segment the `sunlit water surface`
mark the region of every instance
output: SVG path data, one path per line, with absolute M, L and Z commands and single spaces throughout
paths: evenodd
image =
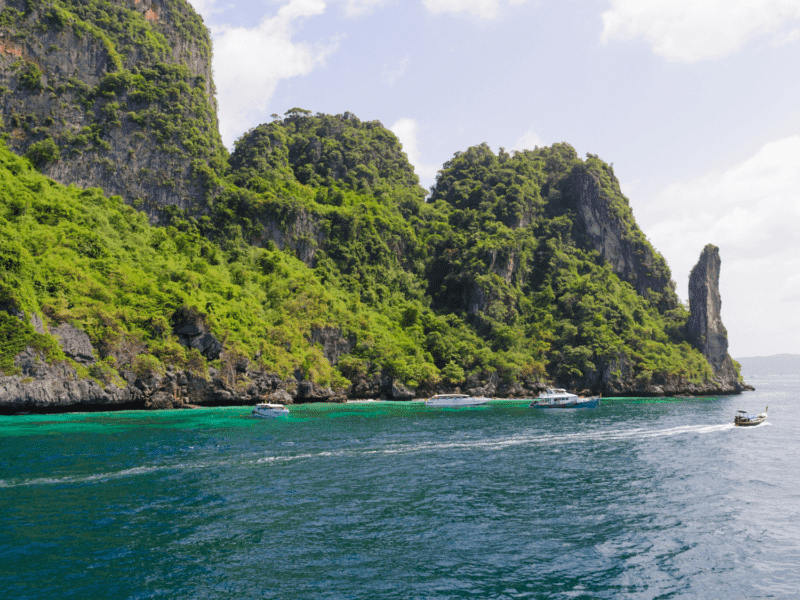
M 761 379 L 757 391 L 740 396 L 705 399 L 606 399 L 598 410 L 540 412 L 510 401 L 470 409 L 430 409 L 419 403 L 377 403 L 294 406 L 288 419 L 256 420 L 243 408 L 0 417 L 0 598 L 206 599 L 421 598 L 793 598 L 800 589 L 800 416 L 797 399 L 799 379 Z M 735 409 L 761 412 L 769 404 L 768 423 L 754 428 L 733 428 Z

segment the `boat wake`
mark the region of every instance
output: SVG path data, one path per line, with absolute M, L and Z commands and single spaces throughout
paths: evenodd
M 221 460 L 200 460 L 196 462 L 144 466 L 87 475 L 69 475 L 61 477 L 43 477 L 24 480 L 0 480 L 0 489 L 27 486 L 72 485 L 101 483 L 122 478 L 146 476 L 159 473 L 199 471 L 218 468 L 248 468 L 255 465 L 274 466 L 298 461 L 352 458 L 386 455 L 395 455 L 458 451 L 497 451 L 512 447 L 551 447 L 589 443 L 636 441 L 675 436 L 698 435 L 718 433 L 736 428 L 732 423 L 712 425 L 689 425 L 663 429 L 636 428 L 632 429 L 595 430 L 561 434 L 544 433 L 540 430 L 503 437 L 478 439 L 467 438 L 409 443 L 390 444 L 378 447 L 349 448 L 340 450 L 287 454 L 277 454 L 249 453 Z M 758 427 L 770 424 L 762 423 Z
M 50 477 L 34 478 L 20 481 L 8 480 L 0 480 L 0 489 L 7 488 L 27 486 L 46 485 L 60 485 L 80 483 L 102 482 L 112 479 L 143 475 L 159 471 L 176 468 L 165 466 L 142 466 L 118 471 L 86 475 L 77 475 L 58 477 Z
M 429 442 L 410 446 L 388 447 L 370 452 L 388 454 L 412 451 L 424 451 L 479 448 L 491 450 L 523 445 L 541 446 L 574 444 L 584 442 L 593 442 L 635 440 L 693 434 L 706 434 L 727 431 L 735 426 L 731 423 L 713 425 L 692 425 L 660 430 L 637 429 L 600 430 L 562 434 L 542 434 L 538 432 L 501 438 L 474 440 L 463 440 L 443 442 Z

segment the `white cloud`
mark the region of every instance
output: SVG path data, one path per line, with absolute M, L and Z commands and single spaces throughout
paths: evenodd
M 467 12 L 475 16 L 483 18 L 494 18 L 498 13 L 501 5 L 506 3 L 513 6 L 520 5 L 528 0 L 423 0 L 423 4 L 425 8 L 434 14 L 439 14 L 447 12 L 455 13 L 462 12 Z
M 635 180 L 619 180 L 620 188 L 622 192 L 626 197 L 631 198 L 635 194 L 639 187 L 641 179 L 637 179 Z
M 534 150 L 535 147 L 542 147 L 546 145 L 537 134 L 533 130 L 529 130 L 517 140 L 511 150 L 521 151 L 524 150 Z
M 777 42 L 780 44 L 785 44 L 793 42 L 800 38 L 800 28 L 795 28 L 785 37 Z
M 386 3 L 387 0 L 346 0 L 345 11 L 348 16 L 358 16 L 370 13 L 377 7 Z
M 721 58 L 736 51 L 751 38 L 758 35 L 776 32 L 785 20 L 800 17 L 800 2 L 794 0 L 611 0 L 612 8 L 601 15 L 604 26 L 601 38 L 603 42 L 619 39 L 629 39 L 641 36 L 650 42 L 655 53 L 669 60 L 687 62 Z
M 751 157 L 727 168 L 714 171 L 689 181 L 674 183 L 659 193 L 648 212 L 637 212 L 644 229 L 656 248 L 663 253 L 672 269 L 681 297 L 686 297 L 689 272 L 696 262 L 703 247 L 709 242 L 719 246 L 722 260 L 721 289 L 723 304 L 723 320 L 729 330 L 732 354 L 740 356 L 800 351 L 796 334 L 800 329 L 800 171 L 800 134 L 765 144 Z
M 308 74 L 316 67 L 323 64 L 327 56 L 336 50 L 337 44 L 333 42 L 326 45 L 297 42 L 292 41 L 296 20 L 323 14 L 326 7 L 326 0 L 291 0 L 280 8 L 275 16 L 264 18 L 256 27 L 250 28 L 225 25 L 211 26 L 214 48 L 214 75 L 218 93 L 220 128 L 224 143 L 230 147 L 237 136 L 252 126 L 267 120 L 267 110 L 274 91 L 281 80 Z
M 215 0 L 188 0 L 197 13 L 201 15 L 206 19 L 211 15 L 222 11 L 223 9 L 218 6 Z
M 384 70 L 381 79 L 382 81 L 391 87 L 399 78 L 403 76 L 409 64 L 410 59 L 410 55 L 406 55 L 400 62 L 396 69 L 390 70 L 384 64 Z
M 418 124 L 414 119 L 408 118 L 401 118 L 388 128 L 397 136 L 401 143 L 410 163 L 413 165 L 423 187 L 428 188 L 433 185 L 439 167 L 430 165 L 423 164 L 421 160 L 418 145 Z

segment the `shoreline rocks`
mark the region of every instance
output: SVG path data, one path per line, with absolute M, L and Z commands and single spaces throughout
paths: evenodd
M 460 387 L 440 387 L 420 394 L 394 383 L 390 396 L 380 392 L 380 381 L 370 387 L 376 392 L 371 395 L 353 394 L 354 386 L 349 390 L 325 388 L 309 380 L 282 379 L 278 376 L 260 371 L 247 371 L 234 387 L 228 386 L 213 368 L 207 378 L 185 370 L 169 370 L 165 373 L 141 377 L 129 370 L 124 373 L 124 388 L 112 383 L 104 385 L 93 379 L 79 379 L 76 369 L 67 362 L 47 365 L 39 353 L 29 348 L 17 358 L 23 374 L 0 377 L 0 414 L 40 412 L 87 412 L 100 410 L 141 409 L 158 410 L 221 406 L 248 405 L 265 402 L 287 405 L 318 402 L 337 403 L 360 399 L 408 401 L 438 393 L 460 393 Z M 732 394 L 748 388 L 719 387 L 709 382 L 706 386 L 675 381 L 645 386 L 621 385 L 603 392 L 604 397 L 696 397 Z M 465 389 L 465 393 L 511 399 L 536 397 L 547 386 L 542 382 L 496 386 L 488 381 L 484 386 Z
M 549 385 L 562 386 L 529 379 L 510 382 L 501 382 L 496 373 L 471 375 L 458 386 L 437 385 L 411 389 L 386 373 L 357 377 L 348 388 L 333 389 L 297 376 L 284 379 L 275 374 L 251 368 L 251 362 L 245 359 L 236 364 L 235 373 L 222 373 L 212 367 L 204 374 L 168 366 L 165 373 L 137 374 L 131 369 L 121 371 L 118 376 L 106 377 L 97 360 L 98 354 L 86 333 L 67 323 L 49 329 L 68 359 L 48 365 L 40 351 L 28 346 L 14 358 L 19 374 L 0 377 L 0 413 L 84 411 L 126 409 L 173 409 L 205 406 L 252 405 L 261 402 L 288 404 L 319 402 L 338 403 L 359 399 L 406 401 L 439 393 L 468 393 L 480 396 L 504 398 L 534 398 Z M 630 365 L 622 358 L 599 373 L 592 384 L 580 386 L 608 397 L 704 396 L 734 394 L 754 388 L 738 381 L 727 348 L 727 333 L 719 315 L 721 304 L 718 287 L 720 259 L 718 249 L 710 244 L 704 250 L 699 263 L 692 272 L 690 287 L 692 314 L 687 328 L 689 337 L 708 359 L 716 378 L 698 385 L 676 377 L 641 380 L 636 378 Z M 208 330 L 204 314 L 193 308 L 183 307 L 173 315 L 171 325 L 181 344 L 197 350 L 210 360 L 221 355 L 223 344 Z M 316 332 L 335 361 L 348 344 L 338 330 Z M 46 331 L 38 315 L 32 314 L 29 322 L 42 334 Z M 26 314 L 7 311 L 24 321 Z
M 77 366 L 91 364 L 89 357 L 94 361 L 94 351 L 85 333 L 71 326 L 61 325 L 53 330 L 70 360 L 48 365 L 40 352 L 29 346 L 15 358 L 15 365 L 21 370 L 18 375 L 0 376 L 0 414 L 11 414 L 26 412 L 77 412 L 124 409 L 174 409 L 207 406 L 252 405 L 261 402 L 288 404 L 320 402 L 342 403 L 348 400 L 363 399 L 406 401 L 439 393 L 465 393 L 511 399 L 535 397 L 547 387 L 546 382 L 526 380 L 507 383 L 499 382 L 495 373 L 484 378 L 472 375 L 460 386 L 442 386 L 412 390 L 384 374 L 356 381 L 347 389 L 333 389 L 308 380 L 284 379 L 275 374 L 244 367 L 231 386 L 214 367 L 205 375 L 169 367 L 164 374 L 154 373 L 140 376 L 130 370 L 123 371 L 121 380 L 107 382 L 79 377 Z M 698 385 L 677 378 L 643 383 L 631 376 L 615 380 L 600 390 L 589 390 L 607 397 L 704 396 L 731 394 L 752 388 L 746 385 L 727 385 L 718 379 Z

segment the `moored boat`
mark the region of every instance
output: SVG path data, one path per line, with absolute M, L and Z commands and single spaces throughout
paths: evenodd
M 263 418 L 271 418 L 289 415 L 289 411 L 285 406 L 278 404 L 261 403 L 256 405 L 255 406 L 251 415 Z
M 755 426 L 765 421 L 767 417 L 768 405 L 764 412 L 756 415 L 749 415 L 743 410 L 738 410 L 735 416 L 734 423 L 735 426 Z
M 588 398 L 580 397 L 575 394 L 570 393 L 563 389 L 557 388 L 548 388 L 545 392 L 541 393 L 539 397 L 530 404 L 529 407 L 538 408 L 595 408 L 599 406 L 600 402 L 600 396 L 596 396 Z
M 475 406 L 484 404 L 490 401 L 490 398 L 482 397 L 475 397 L 468 394 L 437 394 L 426 400 L 426 405 L 431 406 L 456 407 L 469 406 Z

